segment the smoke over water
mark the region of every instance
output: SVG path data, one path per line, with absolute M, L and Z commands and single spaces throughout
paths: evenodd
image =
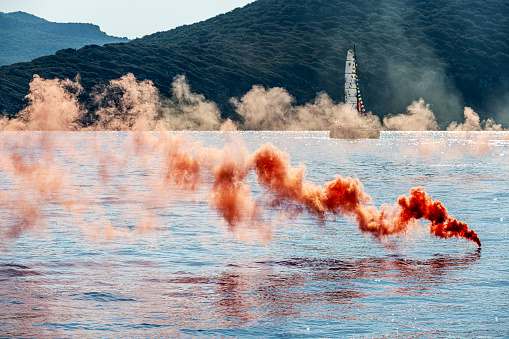
M 384 117 L 383 122 L 385 129 L 400 131 L 433 131 L 438 130 L 438 126 L 436 118 L 429 105 L 426 105 L 422 98 L 418 101 L 414 101 L 411 105 L 407 107 L 407 114 L 401 114 L 394 116 L 390 116 Z
M 334 214 L 353 218 L 357 223 L 360 230 L 370 234 L 377 239 L 392 235 L 401 235 L 408 231 L 410 225 L 416 220 L 425 218 L 431 222 L 430 232 L 437 236 L 447 238 L 454 236 L 466 238 L 473 241 L 480 247 L 481 243 L 476 233 L 468 229 L 466 224 L 459 222 L 447 213 L 441 202 L 431 200 L 422 187 L 412 188 L 409 197 L 401 196 L 393 207 L 384 207 L 381 211 L 371 204 L 371 197 L 364 192 L 362 183 L 358 179 L 346 178 L 336 175 L 335 180 L 325 183 L 323 188 L 305 180 L 305 173 L 306 169 L 303 164 L 297 168 L 290 168 L 288 156 L 270 144 L 266 144 L 253 154 L 253 164 L 258 180 L 276 199 L 295 202 L 305 207 L 307 211 L 321 219 L 326 218 L 327 214 Z
M 357 111 L 342 103 L 335 104 L 329 96 L 325 93 L 321 93 L 317 95 L 313 102 L 298 106 L 294 105 L 295 99 L 284 89 L 278 87 L 267 89 L 261 86 L 253 86 L 253 88 L 240 99 L 232 98 L 231 101 L 236 108 L 238 114 L 243 117 L 244 122 L 241 128 L 247 130 L 287 130 L 291 131 L 308 130 L 329 130 L 331 125 L 339 120 L 346 123 L 361 124 L 368 123 L 376 127 L 380 126 L 379 118 L 369 113 L 366 118 L 360 117 Z
M 480 247 L 481 243 L 476 233 L 448 214 L 444 206 L 427 195 L 423 188 L 413 188 L 408 197 L 402 195 L 394 206 L 375 207 L 358 179 L 336 175 L 335 179 L 320 186 L 306 180 L 306 166 L 290 167 L 290 156 L 269 143 L 250 154 L 238 140 L 223 149 L 205 147 L 187 140 L 184 136 L 165 133 L 135 132 L 126 135 L 128 139 L 122 142 L 107 134 L 102 134 L 102 141 L 109 139 L 125 149 L 123 154 L 108 153 L 84 154 L 71 145 L 64 145 L 65 135 L 57 138 L 60 146 L 56 146 L 53 132 L 21 134 L 2 133 L 2 171 L 4 179 L 0 196 L 0 205 L 5 223 L 1 235 L 2 241 L 13 240 L 25 232 L 45 230 L 49 220 L 48 210 L 56 207 L 74 218 L 72 224 L 80 228 L 84 235 L 95 239 L 128 238 L 137 234 L 155 231 L 161 224 L 156 214 L 157 209 L 167 209 L 172 196 L 206 195 L 210 205 L 226 223 L 231 231 L 245 237 L 248 231 L 253 231 L 263 238 L 270 238 L 272 230 L 269 220 L 264 220 L 275 208 L 291 216 L 303 213 L 316 217 L 318 222 L 326 222 L 329 216 L 335 215 L 349 218 L 355 221 L 361 231 L 382 242 L 389 236 L 405 236 L 420 218 L 430 220 L 430 233 L 441 238 L 460 237 L 473 241 Z M 253 172 L 262 189 L 263 200 L 253 198 L 251 183 L 245 178 Z M 98 175 L 96 179 L 80 179 L 80 174 L 72 173 L 73 169 L 81 166 Z M 103 207 L 105 201 L 117 201 L 120 209 L 113 220 L 107 215 L 112 212 Z M 134 177 L 125 172 L 126 163 L 130 163 L 140 174 Z M 134 224 L 131 230 L 116 225 Z
M 96 113 L 98 119 L 90 129 L 97 130 L 112 130 L 116 131 L 129 130 L 139 131 L 156 129 L 157 115 L 157 108 L 159 101 L 157 90 L 149 80 L 139 81 L 130 73 L 118 79 L 112 81 L 100 92 L 96 93 L 93 97 L 95 102 L 99 107 Z
M 17 131 L 15 130 L 44 131 L 76 130 L 80 127 L 78 121 L 85 112 L 78 103 L 77 97 L 83 90 L 78 76 L 74 81 L 68 79 L 62 80 L 57 79 L 51 80 L 47 80 L 35 75 L 30 83 L 30 92 L 26 97 L 30 104 L 18 114 L 17 118 L 10 120 L 6 118 L 0 119 L 0 130 Z
M 463 123 L 453 122 L 448 126 L 447 130 L 450 131 L 500 131 L 504 130 L 500 124 L 496 124 L 494 120 L 491 118 L 481 122 L 479 115 L 469 107 L 464 107 L 464 114 L 465 120 Z
M 174 97 L 165 109 L 151 81 L 138 81 L 131 73 L 116 80 L 95 93 L 97 123 L 84 127 L 79 123 L 86 113 L 76 99 L 83 90 L 78 80 L 45 80 L 35 75 L 30 85 L 29 104 L 14 120 L 1 120 L 0 148 L 1 164 L 0 211 L 5 222 L 0 234 L 0 241 L 4 246 L 25 232 L 45 230 L 49 219 L 48 210 L 56 207 L 74 220 L 71 224 L 93 239 L 128 238 L 137 234 L 156 231 L 161 225 L 156 211 L 171 208 L 169 201 L 206 197 L 208 202 L 233 232 L 245 237 L 254 232 L 264 238 L 270 238 L 273 228 L 269 216 L 272 211 L 279 211 L 288 216 L 306 213 L 325 223 L 332 215 L 352 219 L 361 231 L 382 242 L 389 236 L 406 236 L 421 218 L 430 221 L 430 234 L 442 238 L 459 237 L 473 241 L 480 247 L 481 243 L 476 233 L 449 215 L 441 202 L 432 199 L 422 187 L 412 188 L 408 196 L 400 196 L 394 205 L 377 208 L 358 179 L 336 175 L 334 180 L 318 185 L 306 179 L 307 168 L 302 164 L 296 167 L 290 166 L 290 156 L 268 142 L 250 154 L 236 131 L 237 126 L 228 119 L 221 127 L 218 108 L 202 96 L 192 93 L 184 78 L 176 77 L 174 84 Z M 284 129 L 285 125 L 297 130 L 309 126 L 319 129 L 339 115 L 345 119 L 365 119 L 349 113 L 343 104 L 334 104 L 326 94 L 319 94 L 314 102 L 303 106 L 294 106 L 292 97 L 284 90 L 255 87 L 245 97 L 232 100 L 245 121 L 243 128 Z M 188 128 L 220 129 L 231 142 L 223 149 L 202 146 L 180 134 L 163 132 L 178 125 Z M 436 128 L 428 106 L 421 100 L 408 108 L 410 117 L 429 128 Z M 51 131 L 87 131 L 95 135 L 87 145 L 75 144 L 76 140 Z M 253 176 L 262 189 L 262 199 L 255 198 L 248 176 Z M 384 119 L 384 124 L 397 128 L 406 124 L 398 116 Z M 119 211 L 115 211 L 113 220 L 103 201 L 118 201 Z M 475 112 L 465 110 L 466 120 L 470 121 Z M 120 136 L 114 132 L 99 132 L 106 131 L 135 131 Z M 92 178 L 81 178 L 83 167 Z M 127 223 L 134 226 L 129 229 L 115 225 Z M 370 115 L 372 124 L 380 124 L 376 118 Z M 425 111 L 426 116 L 423 120 L 419 111 Z M 489 121 L 485 126 L 498 127 Z M 11 131 L 43 131 L 28 133 Z M 479 118 L 473 124 L 479 127 Z M 170 117 L 176 111 L 177 117 Z
M 367 124 L 375 128 L 390 131 L 436 131 L 440 130 L 436 117 L 429 104 L 426 104 L 424 98 L 412 102 L 406 109 L 406 113 L 385 116 L 380 123 L 380 118 L 369 111 L 365 117 L 360 117 L 356 110 L 342 103 L 334 103 L 326 93 L 319 93 L 313 102 L 302 105 L 294 105 L 296 99 L 284 89 L 277 87 L 267 89 L 261 86 L 253 86 L 253 88 L 241 98 L 232 98 L 231 102 L 236 108 L 237 113 L 242 116 L 244 121 L 240 128 L 244 130 L 285 130 L 289 131 L 308 130 L 329 130 L 331 125 L 337 122 L 353 124 Z M 453 122 L 447 127 L 447 131 L 500 131 L 504 130 L 500 124 L 496 124 L 492 118 L 485 121 L 480 121 L 479 115 L 468 107 L 464 107 L 464 114 L 465 119 L 463 123 Z
M 200 94 L 193 93 L 184 75 L 176 76 L 172 84 L 173 95 L 171 99 L 160 97 L 157 89 L 150 80 L 139 81 L 130 73 L 95 90 L 90 96 L 97 110 L 88 113 L 78 100 L 78 96 L 84 92 L 78 75 L 75 80 L 44 79 L 35 74 L 30 84 L 30 91 L 26 98 L 29 104 L 14 119 L 0 118 L 0 130 L 13 131 L 72 131 L 77 130 L 102 131 L 218 130 L 223 124 L 217 105 Z M 355 110 L 343 103 L 336 103 L 325 93 L 319 93 L 312 102 L 301 105 L 295 105 L 295 99 L 285 89 L 277 87 L 267 89 L 261 86 L 256 85 L 241 98 L 234 98 L 230 100 L 243 120 L 234 127 L 240 130 L 283 130 L 290 131 L 329 130 L 334 123 L 367 124 L 375 128 L 392 131 L 436 131 L 440 129 L 435 116 L 429 105 L 422 98 L 411 103 L 406 109 L 405 113 L 387 116 L 382 119 L 370 112 L 364 117 L 359 116 Z M 503 127 L 492 119 L 480 121 L 479 115 L 470 108 L 464 107 L 464 123 L 453 122 L 447 127 L 447 131 L 503 131 Z M 88 119 L 94 123 L 83 124 Z

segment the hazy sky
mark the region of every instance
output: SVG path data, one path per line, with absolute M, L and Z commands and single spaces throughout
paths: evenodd
M 93 23 L 99 25 L 102 31 L 115 36 L 133 38 L 139 37 L 159 31 L 165 31 L 185 24 L 189 24 L 201 21 L 246 5 L 255 0 L 0 0 L 0 12 L 24 11 L 54 22 L 72 22 Z

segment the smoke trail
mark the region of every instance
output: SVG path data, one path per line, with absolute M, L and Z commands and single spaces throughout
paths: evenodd
M 356 220 L 361 231 L 369 233 L 376 238 L 380 239 L 386 236 L 403 234 L 415 220 L 424 218 L 431 222 L 430 232 L 438 237 L 449 238 L 454 236 L 472 240 L 480 247 L 481 243 L 476 233 L 468 229 L 465 223 L 459 222 L 448 214 L 442 203 L 438 201 L 431 201 L 431 197 L 427 196 L 423 188 L 412 188 L 409 198 L 403 196 L 398 199 L 398 205 L 391 209 L 387 207 L 380 211 L 371 204 L 371 198 L 363 191 L 363 187 L 358 179 L 344 178 L 337 175 L 335 180 L 326 183 L 323 188 L 305 180 L 305 168 L 302 164 L 296 168 L 290 167 L 288 155 L 274 147 L 270 143 L 263 146 L 253 154 L 253 160 L 255 171 L 261 184 L 278 199 L 296 202 L 305 206 L 308 211 L 323 219 L 328 213 L 352 217 Z
M 395 224 L 407 224 L 415 219 L 425 218 L 431 222 L 430 232 L 436 236 L 444 238 L 449 238 L 455 236 L 471 240 L 481 247 L 481 243 L 476 233 L 472 230 L 468 230 L 467 224 L 463 222 L 459 222 L 447 213 L 446 209 L 440 201 L 432 201 L 425 191 L 423 187 L 417 187 L 411 189 L 409 197 L 401 196 L 397 199 L 400 209 L 394 221 Z
M 191 143 L 185 137 L 178 135 L 164 134 L 158 137 L 156 137 L 149 133 L 135 133 L 133 137 L 136 155 L 144 162 L 144 166 L 151 166 L 155 159 L 144 159 L 150 151 L 156 151 L 157 156 L 162 159 L 161 171 L 161 175 L 167 185 L 175 185 L 186 190 L 195 190 L 202 180 L 203 172 L 209 167 L 207 159 L 208 157 L 200 146 Z
M 210 204 L 217 209 L 221 216 L 226 220 L 230 227 L 235 227 L 237 224 L 247 222 L 253 223 L 258 216 L 258 207 L 252 196 L 251 187 L 244 182 L 246 177 L 250 170 L 250 165 L 247 159 L 247 152 L 240 150 L 235 154 L 228 149 L 226 149 L 222 156 L 223 158 L 220 164 L 214 167 L 213 173 L 215 178 L 211 196 L 211 200 Z
M 400 236 L 405 234 L 417 219 L 428 219 L 431 223 L 430 231 L 433 235 L 444 238 L 455 236 L 471 240 L 480 245 L 480 239 L 465 224 L 448 215 L 443 205 L 427 196 L 423 188 L 412 189 L 408 198 L 403 195 L 393 207 L 385 207 L 380 210 L 373 206 L 370 196 L 365 193 L 361 182 L 357 179 L 337 175 L 335 179 L 320 186 L 306 180 L 306 166 L 290 167 L 290 156 L 268 143 L 250 155 L 240 141 L 236 141 L 222 150 L 191 143 L 184 136 L 165 133 L 158 134 L 135 132 L 123 147 L 132 147 L 133 154 L 120 155 L 117 163 L 111 155 L 107 159 L 96 154 L 84 159 L 79 155 L 74 156 L 78 162 L 100 173 L 101 164 L 106 161 L 112 175 L 99 175 L 98 180 L 89 188 L 73 184 L 63 164 L 55 158 L 56 147 L 46 132 L 37 140 L 33 135 L 19 143 L 8 139 L 17 135 L 3 136 L 2 157 L 9 160 L 2 162 L 1 171 L 11 178 L 9 183 L 0 193 L 0 207 L 10 213 L 3 237 L 14 238 L 44 223 L 46 216 L 44 211 L 51 205 L 61 206 L 76 217 L 85 234 L 107 238 L 116 237 L 129 237 L 140 232 L 154 230 L 160 223 L 150 211 L 156 207 L 165 208 L 168 203 L 164 197 L 175 193 L 175 188 L 193 192 L 209 188 L 209 203 L 227 223 L 232 231 L 237 233 L 245 224 L 268 238 L 271 230 L 262 219 L 263 209 L 268 206 L 278 206 L 287 213 L 294 214 L 307 211 L 323 222 L 330 215 L 346 216 L 355 220 L 360 230 L 370 234 L 376 239 L 381 240 L 388 236 Z M 135 231 L 129 232 L 115 226 L 101 209 L 101 197 L 124 201 L 117 208 L 126 209 L 124 217 L 130 215 L 137 219 Z M 253 197 L 251 187 L 246 178 L 251 171 L 255 173 L 258 182 L 272 198 L 273 203 L 267 205 L 258 203 Z M 127 180 L 126 165 L 130 161 L 145 175 L 135 178 L 136 184 L 130 187 L 123 180 Z M 64 162 L 77 149 L 60 147 L 58 151 Z M 90 222 L 89 217 L 98 220 Z
M 51 204 L 56 204 L 67 209 L 74 205 L 73 191 L 68 189 L 69 183 L 67 173 L 56 166 L 55 154 L 53 153 L 55 146 L 53 140 L 45 133 L 37 136 L 14 134 L 10 132 L 6 135 L 2 135 L 0 139 L 1 144 L 0 153 L 1 160 L 0 165 L 0 172 L 4 178 L 0 195 L 0 211 L 11 214 L 12 218 L 4 218 L 3 222 L 6 226 L 6 232 L 0 235 L 8 239 L 16 238 L 24 232 L 35 229 L 38 225 L 44 224 L 44 209 Z M 15 136 L 14 141 L 9 136 Z M 10 186 L 16 189 L 6 189 Z

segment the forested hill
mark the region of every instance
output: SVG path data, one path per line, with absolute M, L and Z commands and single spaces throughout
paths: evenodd
M 268 87 L 284 87 L 294 96 L 299 104 L 313 100 L 317 92 L 325 91 L 336 101 L 343 101 L 344 63 L 347 50 L 356 42 L 359 61 L 359 74 L 366 108 L 381 116 L 391 113 L 400 113 L 414 100 L 422 97 L 431 106 L 442 125 L 462 118 L 463 105 L 470 106 L 484 118 L 489 117 L 507 123 L 509 99 L 509 2 L 496 0 L 432 0 L 258 0 L 244 7 L 199 23 L 157 33 L 123 44 L 110 44 L 103 47 L 88 46 L 78 50 L 69 49 L 33 61 L 0 68 L 0 110 L 12 114 L 21 108 L 33 73 L 45 78 L 74 78 L 78 73 L 87 92 L 96 85 L 132 72 L 138 79 L 151 79 L 164 97 L 171 95 L 171 84 L 176 74 L 185 74 L 193 90 L 216 102 L 222 110 L 223 117 L 236 116 L 229 98 L 242 96 L 256 84 Z
M 6 65 L 18 62 L 29 61 L 41 56 L 52 54 L 61 49 L 66 48 L 80 48 L 86 45 L 94 44 L 103 45 L 107 43 L 122 42 L 127 42 L 128 38 L 119 38 L 108 35 L 100 30 L 99 26 L 86 23 L 55 23 L 24 12 L 18 12 L 6 13 L 0 12 L 0 65 Z

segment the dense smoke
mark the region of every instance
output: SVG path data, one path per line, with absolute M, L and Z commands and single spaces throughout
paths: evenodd
M 109 85 L 104 88 L 102 92 L 94 94 L 94 99 L 100 107 L 96 113 L 99 121 L 91 128 L 99 130 L 217 130 L 220 125 L 220 115 L 217 106 L 212 102 L 206 100 L 203 95 L 192 93 L 184 75 L 176 76 L 172 84 L 173 94 L 172 99 L 161 99 L 155 86 L 150 80 L 139 81 L 130 73 L 118 79 L 110 81 Z
M 95 112 L 87 112 L 79 102 L 77 97 L 84 93 L 78 76 L 75 80 L 44 79 L 35 74 L 30 84 L 30 92 L 26 97 L 29 103 L 14 119 L 0 118 L 0 130 L 11 130 L 68 131 L 81 129 L 94 130 L 139 131 L 162 130 L 218 130 L 223 122 L 217 105 L 200 94 L 193 93 L 184 75 L 176 76 L 172 84 L 172 98 L 160 98 L 157 88 L 150 80 L 137 80 L 133 74 L 129 73 L 94 90 L 90 96 L 96 107 Z M 356 125 L 366 125 L 383 130 L 398 131 L 435 131 L 439 129 L 437 120 L 430 106 L 422 98 L 411 103 L 402 114 L 385 116 L 381 124 L 379 118 L 370 112 L 364 117 L 359 116 L 355 109 L 343 103 L 334 103 L 326 93 L 319 93 L 312 102 L 301 105 L 295 105 L 295 99 L 285 89 L 277 87 L 267 89 L 261 86 L 254 87 L 241 98 L 232 98 L 231 101 L 242 120 L 234 127 L 241 130 L 329 130 L 335 123 L 346 123 Z M 481 122 L 478 114 L 468 107 L 464 107 L 464 123 L 453 122 L 448 126 L 447 131 L 499 131 L 504 129 L 491 118 Z M 87 126 L 83 126 L 84 116 L 89 116 L 93 123 Z
M 463 123 L 453 122 L 447 127 L 447 131 L 502 131 L 503 129 L 500 124 L 496 124 L 494 120 L 490 118 L 486 120 L 481 122 L 479 115 L 475 112 L 469 107 L 464 107 L 464 114 L 465 120 Z
M 336 175 L 335 179 L 320 186 L 306 179 L 307 168 L 302 164 L 292 168 L 289 155 L 268 143 L 249 154 L 239 137 L 232 136 L 230 144 L 222 149 L 207 147 L 189 141 L 182 135 L 167 133 L 132 132 L 125 141 L 113 140 L 107 143 L 114 149 L 120 147 L 120 151 L 110 151 L 99 143 L 84 152 L 73 146 L 69 138 L 61 135 L 58 144 L 50 132 L 39 134 L 22 135 L 10 133 L 2 135 L 0 152 L 3 160 L 1 168 L 6 183 L 0 194 L 0 205 L 4 213 L 4 223 L 0 238 L 6 240 L 15 238 L 27 231 L 44 228 L 48 217 L 47 210 L 57 206 L 76 219 L 72 224 L 81 227 L 84 235 L 105 239 L 123 237 L 154 230 L 161 224 L 154 211 L 166 208 L 172 196 L 181 204 L 184 196 L 205 194 L 211 207 L 222 217 L 232 232 L 244 234 L 246 230 L 253 230 L 264 238 L 270 238 L 272 230 L 270 215 L 274 209 L 291 216 L 306 212 L 323 222 L 333 215 L 348 217 L 355 221 L 361 231 L 370 234 L 379 242 L 390 236 L 404 236 L 419 219 L 430 220 L 430 233 L 443 238 L 455 236 L 471 240 L 480 246 L 480 239 L 467 226 L 448 215 L 444 206 L 427 195 L 423 188 L 413 188 L 408 198 L 402 195 L 394 206 L 376 207 L 358 179 Z M 136 225 L 131 232 L 117 225 L 127 221 L 108 218 L 109 213 L 100 202 L 105 196 L 121 204 L 110 207 L 124 210 L 114 215 L 125 218 Z M 247 178 L 253 171 L 262 189 L 262 199 L 254 199 L 251 185 Z M 85 175 L 92 175 L 85 186 L 74 170 L 76 168 L 87 168 Z M 134 172 L 127 174 L 128 168 L 136 168 Z
M 387 236 L 404 234 L 415 221 L 423 218 L 431 221 L 430 232 L 439 237 L 448 238 L 453 236 L 466 238 L 473 241 L 480 247 L 481 243 L 475 232 L 468 229 L 466 224 L 458 221 L 447 214 L 445 207 L 438 201 L 432 201 L 422 187 L 412 189 L 409 198 L 401 196 L 393 207 L 386 206 L 381 211 L 372 205 L 372 199 L 364 192 L 362 183 L 358 179 L 346 178 L 336 175 L 335 180 L 325 183 L 322 188 L 304 179 L 306 170 L 304 165 L 294 168 L 289 166 L 289 156 L 269 143 L 260 147 L 253 155 L 253 165 L 259 182 L 280 202 L 293 202 L 303 206 L 310 213 L 321 219 L 330 214 L 351 217 L 356 221 L 360 230 L 370 234 L 375 238 L 380 240 Z
M 94 101 L 98 104 L 97 116 L 97 120 L 91 129 L 100 130 L 110 130 L 123 131 L 127 130 L 142 131 L 152 130 L 156 129 L 157 113 L 157 108 L 159 104 L 159 99 L 158 92 L 151 81 L 147 80 L 142 81 L 138 81 L 131 72 L 119 79 L 111 80 L 108 86 L 106 86 L 99 92 L 93 94 Z
M 430 105 L 426 104 L 422 98 L 418 101 L 414 101 L 411 105 L 406 108 L 407 114 L 401 114 L 394 116 L 388 116 L 383 118 L 383 124 L 386 130 L 405 131 L 434 131 L 438 129 L 438 125 L 434 114 L 430 108 Z
M 238 114 L 243 117 L 244 122 L 241 129 L 251 130 L 329 130 L 332 124 L 336 122 L 341 122 L 357 124 L 362 124 L 369 123 L 375 126 L 379 126 L 379 121 L 378 117 L 369 114 L 366 119 L 360 117 L 356 111 L 343 103 L 335 104 L 326 93 L 319 93 L 316 97 L 313 102 L 300 106 L 294 105 L 295 99 L 285 89 L 278 87 L 266 89 L 261 86 L 253 86 L 253 88 L 240 99 L 232 98 L 231 102 L 235 105 Z
M 52 131 L 75 130 L 79 128 L 79 123 L 78 121 L 84 112 L 77 99 L 77 97 L 83 90 L 78 76 L 74 81 L 68 79 L 62 80 L 57 79 L 49 80 L 44 79 L 35 74 L 30 84 L 30 93 L 25 97 L 29 102 L 26 108 L 19 112 L 16 118 L 11 120 L 4 118 L 0 120 L 0 130 L 18 130 L 41 131 Z
M 173 92 L 173 99 L 161 99 L 157 89 L 150 80 L 139 81 L 133 74 L 129 73 L 120 78 L 111 80 L 108 85 L 101 86 L 89 95 L 97 108 L 95 112 L 88 113 L 78 101 L 78 96 L 84 92 L 78 76 L 75 80 L 44 79 L 35 74 L 30 84 L 30 90 L 26 98 L 29 102 L 26 108 L 19 112 L 14 119 L 0 118 L 0 130 L 61 131 L 85 130 L 106 131 L 142 131 L 165 130 L 218 130 L 221 124 L 220 113 L 216 105 L 212 102 L 205 99 L 203 95 L 192 93 L 184 76 L 177 76 L 172 84 Z M 94 123 L 89 126 L 84 126 L 82 120 L 88 114 L 92 114 Z
M 91 95 L 97 107 L 95 124 L 88 126 L 81 125 L 82 117 L 87 113 L 80 105 L 77 98 L 83 91 L 79 80 L 47 80 L 35 75 L 30 85 L 27 107 L 14 119 L 1 121 L 1 129 L 8 131 L 46 131 L 41 134 L 20 135 L 7 132 L 1 135 L 0 154 L 3 160 L 0 169 L 8 183 L 0 190 L 0 205 L 6 217 L 1 239 L 14 239 L 23 233 L 45 224 L 47 207 L 57 205 L 75 217 L 77 225 L 83 225 L 83 232 L 96 238 L 127 236 L 156 229 L 160 223 L 154 211 L 166 207 L 169 197 L 205 191 L 210 206 L 216 210 L 233 232 L 250 229 L 268 238 L 273 230 L 270 220 L 265 220 L 268 212 L 276 207 L 286 216 L 307 212 L 323 222 L 333 215 L 348 217 L 356 222 L 360 230 L 382 241 L 388 236 L 404 236 L 419 219 L 430 220 L 430 233 L 439 237 L 463 237 L 481 245 L 477 235 L 463 223 L 448 215 L 444 206 L 427 195 L 423 188 L 412 188 L 408 197 L 402 195 L 394 206 L 375 207 L 358 179 L 336 175 L 335 179 L 320 186 L 306 180 L 306 166 L 290 167 L 290 156 L 268 143 L 250 154 L 235 131 L 239 129 L 274 130 L 328 129 L 335 121 L 371 125 L 393 130 L 438 130 L 437 122 L 431 109 L 422 99 L 411 104 L 405 114 L 385 118 L 383 127 L 375 116 L 361 117 L 342 103 L 336 104 L 324 93 L 318 95 L 313 102 L 299 106 L 288 92 L 280 88 L 266 89 L 257 85 L 241 99 L 231 99 L 245 123 L 237 126 L 229 119 L 222 124 L 217 106 L 200 95 L 192 93 L 184 76 L 174 78 L 172 99 L 162 103 L 152 82 L 138 80 L 130 73 L 97 90 Z M 119 154 L 105 150 L 104 144 L 97 142 L 86 152 L 60 140 L 57 146 L 53 135 L 47 131 L 99 131 L 103 130 L 132 131 Z M 157 135 L 139 131 L 166 130 L 170 128 L 189 129 L 220 129 L 231 143 L 222 150 L 190 142 L 183 136 L 164 133 Z M 127 231 L 115 226 L 97 201 L 99 196 L 109 196 L 135 202 L 123 213 L 136 221 L 134 231 Z M 502 130 L 493 120 L 482 121 L 472 109 L 464 108 L 465 123 L 452 123 L 447 130 Z M 97 182 L 83 188 L 69 169 L 69 161 L 77 168 L 86 167 L 96 174 Z M 127 164 L 133 164 L 142 175 L 132 187 L 118 180 L 126 176 Z M 265 195 L 262 199 L 255 199 L 247 177 L 253 172 Z M 116 145 L 118 141 L 112 140 L 106 144 Z M 91 216 L 98 220 L 87 220 Z
M 383 129 L 394 131 L 437 131 L 439 128 L 435 115 L 428 104 L 427 105 L 422 98 L 417 101 L 415 101 L 406 108 L 406 114 L 390 115 L 383 118 Z M 469 107 L 464 107 L 464 123 L 453 122 L 447 127 L 446 131 L 503 131 L 501 124 L 498 124 L 491 118 L 481 121 L 479 115 Z
M 391 131 L 435 131 L 439 130 L 437 119 L 429 104 L 426 104 L 423 98 L 413 102 L 406 108 L 406 113 L 386 116 L 381 124 L 378 117 L 369 112 L 366 117 L 361 117 L 355 109 L 343 103 L 334 103 L 326 93 L 319 93 L 313 102 L 302 105 L 295 105 L 295 99 L 285 89 L 277 87 L 267 89 L 261 86 L 255 86 L 240 99 L 232 98 L 231 102 L 235 105 L 237 113 L 243 117 L 243 122 L 239 127 L 244 130 L 329 130 L 334 123 L 346 123 L 356 125 L 368 125 L 374 128 Z M 461 124 L 454 122 L 446 129 L 450 131 L 496 131 L 503 130 L 500 124 L 496 124 L 492 118 L 480 123 L 479 116 L 472 109 L 465 107 L 464 112 L 465 122 Z
M 286 130 L 288 127 L 288 122 L 291 118 L 290 113 L 294 99 L 285 89 L 277 87 L 267 90 L 261 86 L 255 86 L 239 100 L 235 98 L 230 101 L 235 105 L 238 114 L 244 118 L 244 128 L 248 130 Z
M 177 75 L 172 83 L 173 95 L 172 99 L 168 99 L 162 100 L 162 104 L 160 110 L 163 120 L 169 125 L 171 129 L 180 130 L 217 130 L 221 124 L 220 112 L 217 106 L 214 102 L 205 99 L 203 95 L 191 92 L 190 86 L 184 75 Z

